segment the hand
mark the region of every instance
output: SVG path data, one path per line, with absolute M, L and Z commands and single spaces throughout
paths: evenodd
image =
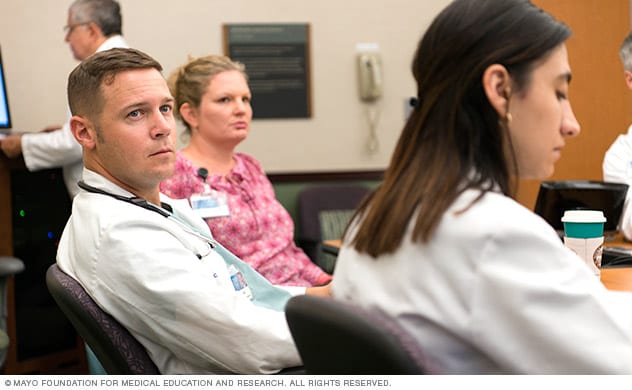
M 329 298 L 331 297 L 331 283 L 328 284 L 323 286 L 309 287 L 306 290 L 305 294 L 308 295 L 312 295 L 321 296 Z
M 21 155 L 22 151 L 21 141 L 22 135 L 20 134 L 11 134 L 6 137 L 2 140 L 0 144 L 0 148 L 8 158 L 15 158 Z

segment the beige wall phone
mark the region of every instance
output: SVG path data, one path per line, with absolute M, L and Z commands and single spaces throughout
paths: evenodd
M 382 66 L 379 52 L 367 52 L 358 53 L 358 66 L 359 88 L 359 96 L 362 101 L 373 101 L 382 96 Z
M 377 124 L 379 116 L 379 109 L 377 102 L 382 95 L 383 91 L 382 64 L 379 48 L 377 44 L 358 44 L 356 48 L 358 53 L 357 56 L 358 91 L 360 100 L 364 102 L 366 107 L 366 113 L 370 132 L 367 146 L 370 153 L 377 152 L 379 145 L 377 134 Z

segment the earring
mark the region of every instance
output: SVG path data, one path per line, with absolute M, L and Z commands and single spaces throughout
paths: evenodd
M 508 112 L 508 114 L 507 112 L 505 118 L 508 124 L 511 123 L 512 119 L 512 115 Z

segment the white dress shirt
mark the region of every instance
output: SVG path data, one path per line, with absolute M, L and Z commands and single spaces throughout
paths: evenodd
M 606 152 L 604 158 L 602 165 L 604 181 L 624 183 L 632 187 L 632 126 L 630 126 L 627 133 L 619 135 Z M 626 238 L 632 240 L 632 203 L 630 200 L 632 197 L 632 189 L 629 189 L 627 194 L 619 229 Z
M 498 193 L 489 193 L 472 206 L 466 208 L 480 192 L 469 190 L 458 198 L 444 215 L 429 243 L 412 243 L 409 227 L 400 247 L 393 253 L 375 259 L 358 252 L 347 244 L 343 244 L 337 261 L 332 288 L 333 298 L 356 302 L 360 306 L 377 308 L 394 317 L 415 336 L 429 356 L 444 373 L 465 374 L 492 373 L 565 374 L 632 373 L 632 293 L 608 291 L 577 255 L 565 247 L 555 231 L 542 219 L 513 200 Z
M 70 130 L 69 122 L 71 116 L 68 110 L 66 123 L 58 130 L 44 133 L 40 132 L 23 134 L 21 142 L 22 152 L 26 167 L 30 171 L 34 171 L 58 167 L 62 167 L 63 176 L 66 187 L 71 198 L 75 196 L 79 190 L 76 183 L 80 180 L 83 166 L 82 155 L 82 149 L 80 145 L 75 139 Z M 121 35 L 115 35 L 107 39 L 97 50 L 97 52 L 119 47 L 124 48 L 129 47 Z
M 301 362 L 286 322 L 284 312 L 259 307 L 232 286 L 224 259 L 208 246 L 208 242 L 176 220 L 109 196 L 82 190 L 74 199 L 70 218 L 60 240 L 56 262 L 62 270 L 78 280 L 97 304 L 119 321 L 144 345 L 162 374 L 241 373 L 274 373 L 285 367 L 300 366 Z M 207 225 L 191 209 L 186 200 L 174 200 L 162 195 L 162 201 L 173 208 L 175 214 L 189 226 L 210 235 Z M 129 198 L 133 195 L 94 172 L 84 169 L 83 178 L 88 185 Z

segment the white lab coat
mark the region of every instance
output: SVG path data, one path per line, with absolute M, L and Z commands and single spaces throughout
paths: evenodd
M 474 374 L 479 373 L 577 374 L 600 373 L 632 373 L 632 293 L 609 291 L 579 258 L 563 245 L 556 232 L 541 218 L 509 198 L 497 193 L 489 193 L 462 214 L 455 214 L 456 210 L 462 210 L 479 194 L 471 189 L 461 196 L 443 217 L 429 244 L 411 243 L 409 227 L 402 245 L 393 254 L 374 259 L 344 244 L 338 257 L 332 288 L 333 298 L 351 301 L 366 307 L 376 307 L 395 318 L 414 335 L 429 356 L 444 373 Z
M 604 158 L 602 166 L 604 181 L 624 183 L 632 186 L 632 126 L 630 126 L 627 133 L 619 135 L 606 152 Z M 628 191 L 620 223 L 619 229 L 626 238 L 632 240 L 632 187 Z
M 72 214 L 60 240 L 57 259 L 60 268 L 79 281 L 89 294 L 98 304 L 126 327 L 146 348 L 162 374 L 239 373 L 274 373 L 285 367 L 300 366 L 301 362 L 282 311 L 276 311 L 256 306 L 240 292 L 235 292 L 222 257 L 208 247 L 207 242 L 183 228 L 182 224 L 157 213 L 105 195 L 82 191 L 73 200 Z M 211 235 L 207 225 L 190 208 L 186 200 L 174 200 L 162 195 L 162 201 L 171 205 L 179 217 L 198 229 Z M 129 197 L 133 195 L 91 171 L 84 169 L 83 178 L 86 183 L 109 192 Z M 202 254 L 201 261 L 195 254 Z
M 60 130 L 43 133 L 41 132 L 24 134 L 21 142 L 22 152 L 26 167 L 30 171 L 34 171 L 58 167 L 62 167 L 63 176 L 66 187 L 71 198 L 75 196 L 79 190 L 76 183 L 80 180 L 83 166 L 82 155 L 82 149 L 80 145 L 74 138 L 70 130 L 69 123 L 71 115 L 68 109 L 67 120 Z M 124 48 L 129 47 L 121 35 L 115 35 L 107 39 L 97 50 L 97 52 L 119 47 Z

